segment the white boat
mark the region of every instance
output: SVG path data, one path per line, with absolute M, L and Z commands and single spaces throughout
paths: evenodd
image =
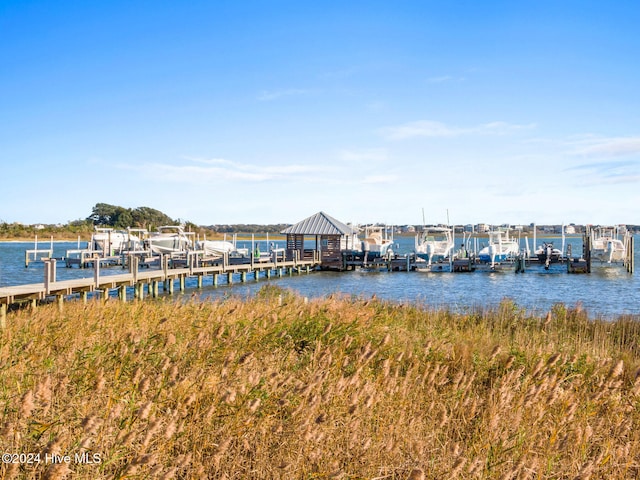
M 415 253 L 417 257 L 426 261 L 428 266 L 434 263 L 442 262 L 453 254 L 454 245 L 453 232 L 451 228 L 445 227 L 425 227 L 422 232 L 418 233 L 415 238 Z
M 235 244 L 224 240 L 204 240 L 197 243 L 197 248 L 203 251 L 205 255 L 210 256 L 222 256 L 225 254 L 230 254 L 236 250 Z
M 361 242 L 361 248 L 367 259 L 393 256 L 393 238 L 388 236 L 387 227 L 370 226 L 372 227 L 365 227 L 365 237 Z
M 621 237 L 618 227 L 612 226 L 598 226 L 590 228 L 589 233 L 591 241 L 591 259 L 599 261 L 603 263 L 612 263 L 623 262 L 626 258 L 626 246 Z
M 497 230 L 489 232 L 489 238 L 488 245 L 480 250 L 478 253 L 478 257 L 481 262 L 494 264 L 514 259 L 519 254 L 520 250 L 519 242 L 511 237 L 510 239 L 508 230 Z
M 150 234 L 148 238 L 148 247 L 153 253 L 162 254 L 181 253 L 193 248 L 194 244 L 192 238 L 193 234 L 186 233 L 181 226 L 167 226 L 159 226 L 157 231 Z
M 111 228 L 96 228 L 89 243 L 89 250 L 99 252 L 104 256 L 112 256 L 119 255 L 128 251 L 136 251 L 142 249 L 142 242 L 140 238 L 128 231 L 115 230 Z

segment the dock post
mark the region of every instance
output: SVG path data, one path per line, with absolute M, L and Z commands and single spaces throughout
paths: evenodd
M 53 258 L 49 261 L 51 261 L 51 281 L 52 283 L 56 282 L 57 274 L 57 263 L 56 259 Z
M 242 283 L 246 282 L 246 272 L 243 271 L 241 274 L 241 281 Z
M 127 298 L 126 293 L 126 287 L 125 285 L 121 285 L 118 290 L 118 295 L 121 302 L 126 303 Z
M 277 273 L 278 277 L 282 277 L 283 275 L 283 268 L 281 267 L 277 269 Z
M 227 275 L 227 282 L 230 286 L 233 282 L 233 274 L 232 272 L 228 272 Z
M 215 273 L 213 275 L 213 286 L 216 287 L 218 286 L 218 275 L 219 274 Z
M 45 293 L 47 296 L 50 292 L 50 270 L 51 268 L 50 261 L 45 261 L 44 266 L 44 283 Z
M 83 304 L 87 304 L 88 297 L 88 293 L 85 289 L 84 291 L 82 291 L 80 295 L 82 300 Z
M 181 274 L 179 277 L 179 286 L 180 292 L 184 292 L 185 290 L 185 278 L 186 278 L 184 274 Z
M 197 288 L 200 289 L 202 288 L 203 284 L 203 277 L 202 275 L 198 275 L 197 278 Z
M 153 297 L 156 298 L 159 296 L 159 282 L 158 280 L 154 280 L 152 283 L 153 287 Z
M 256 269 L 254 273 L 255 277 L 255 281 L 258 281 L 259 279 L 259 273 L 260 273 L 259 269 Z
M 37 301 L 34 297 L 34 299 L 32 299 L 30 303 L 30 307 L 31 311 L 35 311 L 37 307 Z
M 98 259 L 99 258 L 94 257 L 94 287 L 97 289 L 99 285 L 100 277 L 100 263 Z
M 139 259 L 137 256 L 133 255 L 130 254 L 129 259 L 129 268 L 131 273 L 132 273 L 134 285 L 135 283 L 136 285 L 138 278 Z
M 266 270 L 265 274 L 267 279 L 270 279 L 271 277 L 271 270 L 270 268 Z
M 63 309 L 63 305 L 64 295 L 60 294 L 59 294 L 57 295 L 56 296 L 56 301 L 59 313 L 62 313 Z
M 1 304 L 0 305 L 0 329 L 5 330 L 6 326 L 7 304 L 3 303 Z
M 137 295 L 137 297 L 139 300 L 143 300 L 144 298 L 144 288 L 145 284 L 144 283 L 140 283 L 136 285 Z

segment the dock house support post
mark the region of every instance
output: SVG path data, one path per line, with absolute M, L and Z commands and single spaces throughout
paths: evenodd
M 267 279 L 270 279 L 271 277 L 271 273 L 272 273 L 270 268 L 266 270 L 265 274 Z
M 218 275 L 219 274 L 215 273 L 213 275 L 213 286 L 216 287 L 218 286 Z
M 232 272 L 228 272 L 227 275 L 227 282 L 230 286 L 233 282 L 233 274 Z
M 159 282 L 158 280 L 154 280 L 152 283 L 153 291 L 153 298 L 157 298 L 159 295 Z
M 0 305 L 0 329 L 4 330 L 6 327 L 7 306 L 7 304 L 3 303 L 1 304 Z
M 260 273 L 258 269 L 256 269 L 254 273 L 255 277 L 255 281 L 258 281 L 259 279 L 259 273 Z
M 127 298 L 126 293 L 126 287 L 125 285 L 121 285 L 118 290 L 118 295 L 121 302 L 126 303 Z
M 64 295 L 60 294 L 56 295 L 56 301 L 58 309 L 58 310 L 61 314 L 63 310 L 63 305 Z
M 83 303 L 83 304 L 87 304 L 88 298 L 88 292 L 85 290 L 81 292 L 80 296 Z
M 241 281 L 242 283 L 246 282 L 246 272 L 243 271 L 241 274 Z
M 197 278 L 197 288 L 200 289 L 202 288 L 203 284 L 203 277 L 202 275 L 198 275 Z
M 180 275 L 179 278 L 179 286 L 180 292 L 184 292 L 185 290 L 185 280 L 186 276 L 184 275 Z
M 137 298 L 140 300 L 143 300 L 144 298 L 144 289 L 145 285 L 144 283 L 140 283 L 136 285 L 137 294 Z

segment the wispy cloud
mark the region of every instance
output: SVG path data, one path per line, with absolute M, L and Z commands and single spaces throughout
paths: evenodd
M 512 133 L 519 130 L 533 129 L 537 125 L 533 124 L 523 125 L 512 124 L 497 121 L 469 127 L 463 127 L 451 126 L 436 121 L 422 120 L 420 121 L 410 122 L 396 126 L 385 127 L 379 130 L 380 134 L 385 138 L 389 140 L 402 140 L 419 137 L 430 137 L 434 138 L 455 137 L 465 135 L 504 135 Z
M 581 185 L 608 185 L 632 183 L 636 183 L 640 182 L 640 161 L 629 160 L 627 161 L 614 161 L 594 162 L 577 165 L 567 168 L 563 171 L 570 173 L 579 177 Z
M 394 174 L 384 175 L 386 174 L 381 174 L 377 175 L 368 175 L 363 178 L 361 182 L 363 184 L 385 184 L 394 183 L 398 181 L 400 177 Z
M 388 160 L 388 152 L 384 149 L 364 149 L 360 150 L 341 150 L 338 155 L 340 159 L 346 162 L 360 164 L 374 162 L 376 163 Z
M 305 89 L 283 89 L 281 90 L 265 91 L 261 92 L 258 96 L 258 100 L 263 101 L 273 101 L 285 97 L 297 96 L 308 95 L 315 93 L 315 90 Z
M 286 164 L 264 166 L 255 164 L 242 163 L 220 158 L 189 158 L 190 164 L 176 164 L 157 163 L 137 165 L 119 164 L 117 168 L 143 172 L 148 176 L 165 181 L 199 184 L 210 182 L 220 181 L 262 182 L 269 181 L 314 181 L 335 171 L 334 167 L 326 165 Z
M 633 136 L 629 137 L 590 137 L 575 141 L 570 144 L 573 148 L 573 155 L 596 157 L 616 157 L 640 154 L 640 136 Z
M 465 78 L 463 77 L 456 77 L 449 75 L 445 75 L 441 76 L 431 77 L 427 79 L 427 82 L 431 84 L 449 83 L 452 82 L 461 82 L 465 80 Z

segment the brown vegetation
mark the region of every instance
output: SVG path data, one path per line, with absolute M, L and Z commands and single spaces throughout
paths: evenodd
M 256 298 L 184 303 L 161 301 L 66 303 L 61 313 L 53 305 L 10 313 L 0 339 L 0 443 L 3 452 L 41 454 L 41 465 L 1 464 L 1 478 L 39 478 L 414 479 L 471 478 L 494 479 L 538 479 L 637 478 L 640 435 L 634 426 L 640 421 L 637 337 L 640 327 L 631 318 L 610 322 L 591 320 L 578 308 L 556 307 L 544 318 L 530 317 L 509 301 L 496 310 L 460 314 L 374 300 L 335 298 L 307 301 L 273 287 L 264 287 Z M 45 464 L 45 453 L 71 456 L 70 464 Z M 98 464 L 80 464 L 73 456 L 85 452 L 99 454 Z

